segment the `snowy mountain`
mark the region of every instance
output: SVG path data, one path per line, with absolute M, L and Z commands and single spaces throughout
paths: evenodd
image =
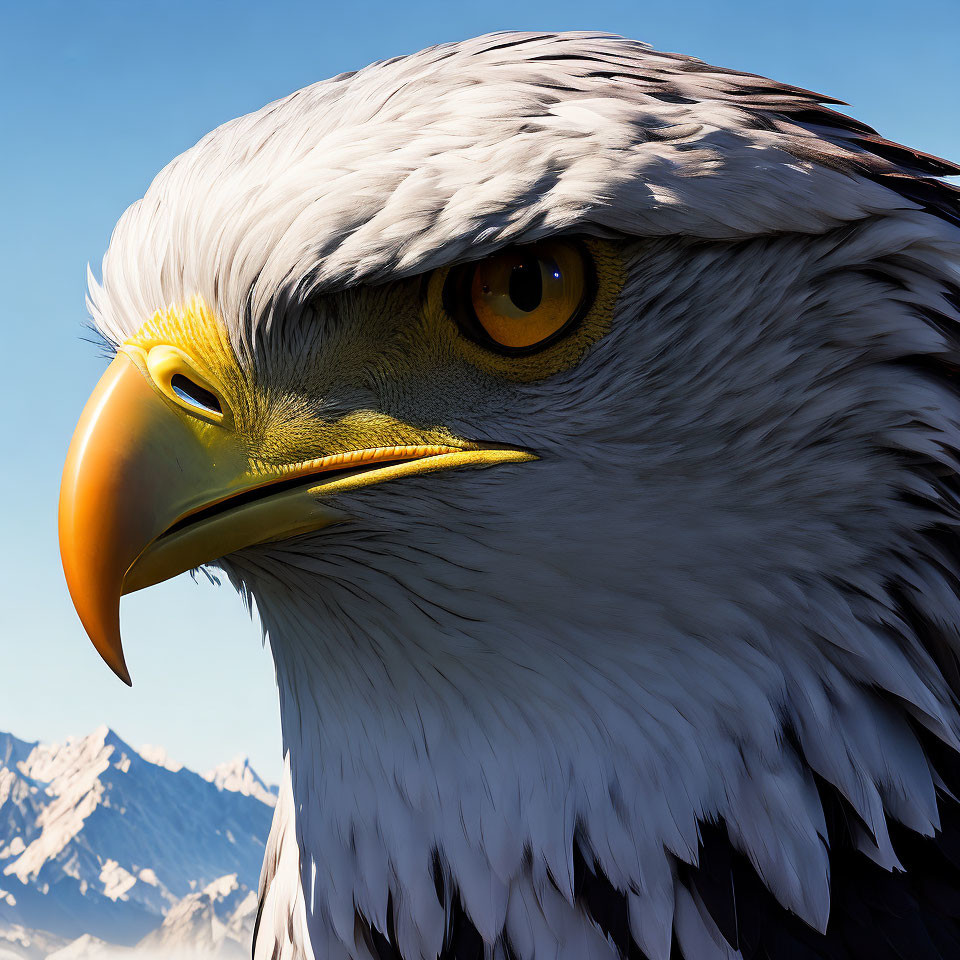
M 276 806 L 278 787 L 268 787 L 251 766 L 247 757 L 240 756 L 232 761 L 217 766 L 203 775 L 206 780 L 215 784 L 218 789 L 232 791 L 254 797 L 271 806 Z
M 88 736 L 55 745 L 33 744 L 0 732 L 0 958 L 78 960 L 123 957 L 247 956 L 256 908 L 256 886 L 276 796 L 242 757 L 202 776 L 170 760 L 162 750 L 152 747 L 137 751 L 104 726 Z

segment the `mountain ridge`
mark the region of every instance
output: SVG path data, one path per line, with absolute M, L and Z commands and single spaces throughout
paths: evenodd
M 244 756 L 220 765 L 202 775 L 170 760 L 162 749 L 151 747 L 138 751 L 104 725 L 87 736 L 47 745 L 0 733 L 0 960 L 11 957 L 39 960 L 48 956 L 91 958 L 140 944 L 176 957 L 190 950 L 224 957 L 247 936 L 255 913 L 256 887 L 276 796 Z M 166 920 L 181 917 L 172 927 Z

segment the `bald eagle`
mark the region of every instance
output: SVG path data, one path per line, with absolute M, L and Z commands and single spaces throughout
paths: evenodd
M 255 960 L 559 960 L 773 958 L 943 958 L 960 956 L 960 632 L 960 391 L 960 209 L 949 163 L 890 142 L 811 92 L 607 35 L 506 33 L 435 47 L 319 83 L 216 129 L 168 166 L 119 221 L 89 299 L 93 319 L 116 354 L 85 408 L 67 457 L 60 502 L 61 553 L 80 620 L 107 663 L 129 683 L 120 642 L 120 596 L 211 562 L 258 608 L 276 667 L 287 765 L 261 881 Z

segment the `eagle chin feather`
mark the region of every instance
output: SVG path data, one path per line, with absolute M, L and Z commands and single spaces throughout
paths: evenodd
M 960 957 L 960 763 L 960 566 L 956 546 L 960 436 L 960 212 L 950 164 L 889 142 L 807 91 L 598 34 L 496 34 L 385 62 L 308 88 L 218 129 L 172 163 L 121 221 L 89 299 L 101 332 L 119 344 L 145 315 L 198 294 L 227 322 L 233 347 L 267 378 L 297 362 L 307 342 L 348 322 L 331 304 L 366 284 L 394 284 L 507 245 L 562 233 L 607 238 L 621 252 L 625 279 L 608 332 L 571 368 L 539 382 L 490 383 L 459 370 L 418 383 L 449 426 L 538 451 L 539 462 L 407 478 L 338 497 L 351 523 L 238 552 L 221 563 L 236 586 L 256 602 L 276 663 L 287 766 L 262 878 L 254 960 L 536 960 Z

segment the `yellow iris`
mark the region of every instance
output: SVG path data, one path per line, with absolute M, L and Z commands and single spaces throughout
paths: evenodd
M 561 241 L 548 241 L 534 244 L 514 246 L 477 264 L 470 282 L 471 308 L 482 331 L 495 345 L 512 350 L 526 350 L 546 344 L 576 319 L 585 300 L 587 277 L 582 249 L 577 244 Z

